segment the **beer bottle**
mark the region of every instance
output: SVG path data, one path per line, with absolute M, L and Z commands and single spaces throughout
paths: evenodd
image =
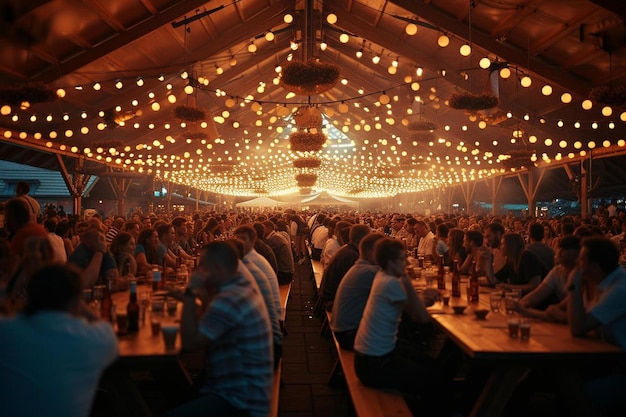
M 458 260 L 456 260 L 455 259 L 453 268 L 454 268 L 451 282 L 452 284 L 452 294 L 450 294 L 454 297 L 460 297 L 461 295 L 460 284 L 460 274 L 459 269 Z
M 130 294 L 129 301 L 127 305 L 128 329 L 129 332 L 137 332 L 139 329 L 139 317 L 140 309 L 139 305 L 137 301 L 137 285 L 135 280 L 130 281 Z
M 113 280 L 109 279 L 105 279 L 106 284 L 103 290 L 103 297 L 101 301 L 100 309 L 100 316 L 104 321 L 112 322 L 115 318 L 111 315 L 113 303 L 111 295 L 113 286 Z
M 445 290 L 446 286 L 445 285 L 445 274 L 443 262 L 443 255 L 439 255 L 439 260 L 437 276 L 437 286 L 439 290 Z
M 152 268 L 152 287 L 153 291 L 157 291 L 161 289 L 162 287 L 161 283 L 162 279 L 161 273 L 159 270 L 157 265 L 153 265 Z
M 468 302 L 475 303 L 479 303 L 479 289 L 478 274 L 476 268 L 476 262 L 473 260 L 471 269 L 472 268 L 469 282 L 468 287 Z

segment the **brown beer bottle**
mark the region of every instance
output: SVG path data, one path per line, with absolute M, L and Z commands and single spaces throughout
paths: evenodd
M 129 332 L 137 332 L 139 329 L 139 317 L 140 309 L 139 305 L 137 301 L 137 285 L 135 280 L 130 281 L 130 294 L 129 301 L 127 305 L 128 329 Z
M 110 322 L 112 322 L 114 318 L 111 313 L 113 303 L 111 295 L 112 291 L 113 281 L 109 279 L 105 279 L 106 283 L 105 287 L 103 291 L 103 297 L 101 303 L 101 308 L 100 315 L 103 320 Z
M 468 302 L 473 303 L 479 303 L 479 289 L 478 274 L 476 270 L 476 262 L 473 260 L 471 269 L 472 268 L 469 282 L 468 287 Z
M 451 295 L 454 297 L 460 297 L 461 295 L 460 284 L 460 275 L 458 261 L 459 260 L 455 260 L 453 266 L 454 269 L 453 272 L 451 283 L 452 283 L 452 291 Z
M 437 280 L 437 286 L 439 290 L 445 290 L 446 286 L 445 285 L 445 274 L 443 262 L 443 255 L 439 255 L 438 265 Z

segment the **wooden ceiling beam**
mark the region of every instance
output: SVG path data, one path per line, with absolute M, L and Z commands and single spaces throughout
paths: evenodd
M 499 24 L 494 27 L 490 34 L 494 38 L 500 38 L 504 37 L 519 24 L 530 15 L 536 11 L 546 0 L 533 0 L 532 2 L 526 5 L 522 4 L 516 7 L 516 12 L 510 15 L 510 17 L 499 22 Z
M 177 2 L 171 7 L 138 25 L 106 40 L 91 49 L 87 50 L 73 58 L 54 66 L 49 67 L 43 70 L 32 78 L 32 81 L 37 81 L 50 82 L 67 74 L 77 70 L 94 61 L 99 59 L 124 46 L 158 29 L 162 26 L 170 23 L 181 16 L 196 9 L 206 4 L 206 0 L 186 0 L 188 1 Z
M 514 65 L 525 68 L 556 85 L 583 96 L 587 95 L 591 87 L 590 82 L 575 76 L 535 58 L 527 59 L 526 51 L 505 44 L 478 30 L 472 30 L 472 42 L 477 46 L 496 55 L 502 59 Z M 460 38 L 467 40 L 468 26 L 438 11 L 432 7 L 426 6 L 422 3 L 409 0 L 389 0 L 393 3 L 439 27 L 444 31 L 451 33 Z M 532 70 L 528 69 L 529 65 Z

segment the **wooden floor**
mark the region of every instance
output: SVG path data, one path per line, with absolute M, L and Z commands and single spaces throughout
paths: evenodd
M 334 345 L 331 336 L 319 336 L 322 321 L 313 315 L 314 301 L 314 283 L 311 279 L 311 265 L 307 261 L 302 265 L 296 265 L 296 272 L 291 290 L 291 298 L 288 302 L 286 321 L 288 335 L 284 337 L 282 378 L 283 384 L 280 395 L 279 417 L 340 417 L 352 415 L 350 398 L 346 387 L 340 384 L 336 386 L 328 386 L 328 379 L 335 361 Z

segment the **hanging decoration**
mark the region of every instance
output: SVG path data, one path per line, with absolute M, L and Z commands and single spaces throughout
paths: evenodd
M 184 131 L 181 136 L 185 139 L 196 140 L 204 140 L 208 139 L 208 134 L 204 132 L 198 131 Z
M 32 104 L 37 103 L 50 102 L 56 100 L 58 97 L 56 91 L 50 88 L 46 85 L 42 83 L 26 83 L 26 84 L 6 86 L 0 86 L 0 103 L 15 105 L 19 105 L 25 102 Z
M 527 149 L 519 149 L 517 150 L 513 150 L 504 155 L 500 155 L 500 161 L 504 168 L 508 170 L 514 169 L 527 168 L 534 167 L 534 163 L 530 160 L 536 151 Z
M 307 173 L 303 173 L 301 174 L 297 174 L 295 177 L 298 187 L 302 188 L 303 187 L 313 187 L 318 179 L 318 175 L 316 174 Z
M 603 86 L 595 87 L 590 91 L 589 98 L 594 101 L 598 103 L 608 105 L 623 106 L 626 102 L 626 86 L 622 85 L 614 86 L 605 85 Z
M 320 111 L 317 107 L 311 106 L 300 106 L 293 115 L 293 118 L 297 127 L 300 129 L 316 129 L 321 127 L 322 123 L 322 116 Z
M 449 108 L 460 110 L 465 110 L 471 112 L 490 109 L 495 107 L 498 105 L 499 101 L 496 96 L 489 94 L 474 94 L 466 92 L 464 93 L 456 93 L 451 96 L 448 101 Z
M 408 123 L 407 129 L 410 131 L 417 132 L 428 131 L 432 132 L 436 130 L 438 127 L 436 124 L 430 121 L 426 120 L 420 120 L 418 121 L 413 121 Z
M 195 122 L 199 121 L 204 119 L 206 115 L 204 110 L 200 109 L 196 107 L 186 106 L 177 106 L 174 110 L 174 116 L 179 119 L 184 121 Z
M 333 88 L 339 80 L 340 74 L 339 66 L 332 64 L 324 63 L 317 61 L 311 61 L 306 63 L 299 61 L 291 61 L 282 68 L 281 82 L 284 88 L 296 94 L 305 95 L 311 95 L 320 94 Z
M 319 168 L 321 164 L 321 160 L 319 158 L 315 157 L 305 157 L 294 160 L 293 163 L 294 168 Z
M 291 146 L 291 150 L 297 152 L 316 152 L 321 150 L 326 142 L 327 138 L 325 134 L 321 133 L 311 133 L 304 131 L 298 131 L 290 134 L 289 139 Z

